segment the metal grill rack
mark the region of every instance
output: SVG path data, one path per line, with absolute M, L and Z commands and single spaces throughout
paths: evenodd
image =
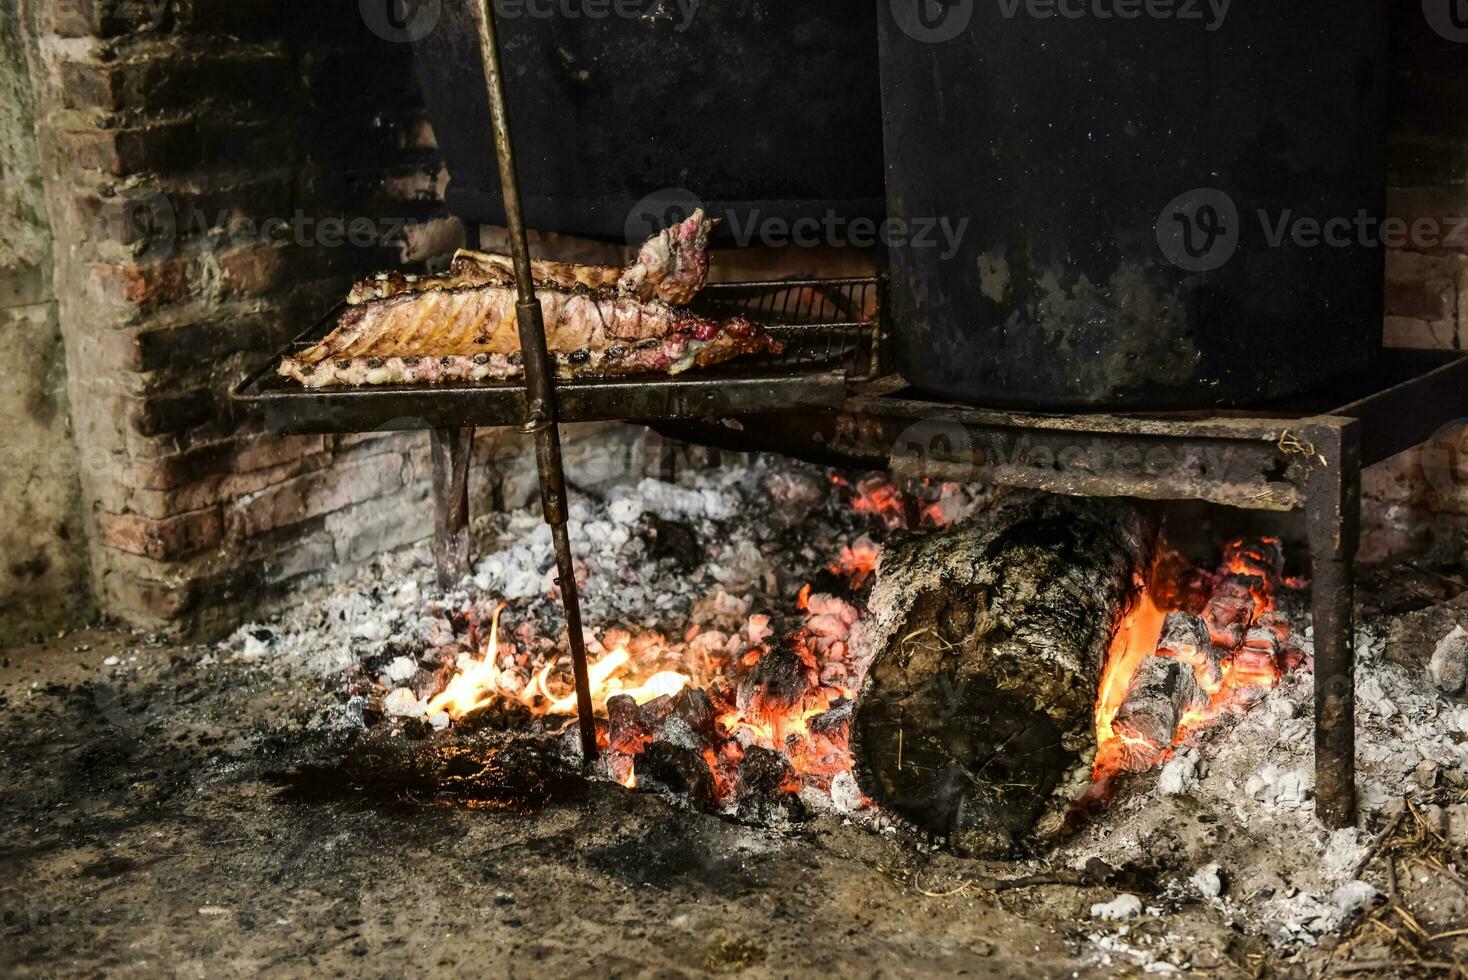
M 712 319 L 742 316 L 761 324 L 786 346 L 782 354 L 754 356 L 673 376 L 647 375 L 567 379 L 556 384 L 560 421 L 657 421 L 836 407 L 844 402 L 848 382 L 871 379 L 881 372 L 880 280 L 868 277 L 709 284 L 692 307 Z M 306 388 L 275 373 L 281 359 L 312 346 L 332 330 L 341 312 L 339 306 L 305 331 L 233 391 L 233 401 L 243 416 L 272 431 L 287 433 L 350 432 L 518 425 L 524 420 L 525 388 L 520 381 Z

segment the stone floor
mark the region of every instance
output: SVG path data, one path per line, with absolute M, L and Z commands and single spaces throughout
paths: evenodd
M 4 651 L 0 664 L 0 760 L 6 776 L 0 844 L 0 974 L 17 977 L 298 975 L 675 976 L 1126 976 L 1143 970 L 1098 942 L 1090 905 L 1114 899 L 1118 888 L 1051 885 L 998 892 L 929 883 L 972 872 L 1011 872 L 922 851 L 829 816 L 778 833 L 688 811 L 655 796 L 587 782 L 574 773 L 516 776 L 473 806 L 442 803 L 429 785 L 373 785 L 369 757 L 310 724 L 328 693 L 323 681 L 116 631 L 91 629 Z M 1318 948 L 1283 959 L 1264 942 L 1231 929 L 1206 905 L 1158 898 L 1163 912 L 1136 920 L 1125 941 L 1148 944 L 1196 976 L 1318 975 L 1326 954 Z M 1147 895 L 1145 874 L 1128 887 Z

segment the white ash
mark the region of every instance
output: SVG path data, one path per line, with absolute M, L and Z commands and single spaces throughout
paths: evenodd
M 1436 646 L 1433 652 L 1428 670 L 1431 680 L 1444 694 L 1455 695 L 1461 693 L 1468 682 L 1468 630 L 1457 624 Z
M 245 624 L 219 644 L 220 651 L 244 659 L 274 662 L 320 675 L 337 674 L 379 651 L 386 642 L 398 640 L 405 649 L 425 637 L 436 621 L 422 612 L 422 596 L 434 589 L 431 556 L 426 546 L 419 546 L 373 560 L 345 581 L 304 591 L 274 622 Z
M 1125 892 L 1109 902 L 1092 904 L 1090 908 L 1090 916 L 1106 921 L 1118 921 L 1138 917 L 1143 912 L 1143 903 L 1139 897 Z
M 1212 863 L 1200 869 L 1190 877 L 1189 881 L 1202 897 L 1206 899 L 1216 899 L 1220 897 L 1223 891 L 1223 882 L 1220 874 L 1221 866 L 1217 863 Z
M 1198 749 L 1192 746 L 1184 746 L 1179 749 L 1172 758 L 1165 763 L 1159 775 L 1158 790 L 1165 795 L 1179 795 L 1189 793 L 1196 789 L 1204 769 Z
M 1313 816 L 1313 678 L 1307 669 L 1289 674 L 1252 708 L 1201 731 L 1131 793 L 1118 798 L 1104 816 L 1060 848 L 1057 857 L 1077 869 L 1096 856 L 1112 864 L 1133 862 L 1146 866 L 1162 851 L 1195 868 L 1219 863 L 1228 886 L 1216 901 L 1236 923 L 1281 945 L 1314 944 L 1323 935 L 1348 925 L 1378 895 L 1375 886 L 1351 877 L 1373 837 L 1360 827 L 1326 832 Z M 1383 629 L 1358 629 L 1357 716 L 1358 783 L 1363 825 L 1377 826 L 1403 796 L 1419 790 L 1422 764 L 1433 762 L 1432 778 L 1450 778 L 1468 787 L 1468 708 L 1445 699 L 1420 675 L 1383 658 Z M 1183 876 L 1188 886 L 1205 895 L 1212 879 L 1199 883 L 1196 872 Z

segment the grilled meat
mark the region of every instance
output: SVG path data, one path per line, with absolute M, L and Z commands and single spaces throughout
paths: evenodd
M 339 384 L 372 384 L 505 379 L 522 374 L 513 286 L 483 285 L 406 292 L 349 306 L 333 332 L 310 349 L 282 361 L 278 372 L 311 387 Z M 654 373 L 673 374 L 747 354 L 780 351 L 783 346 L 757 326 L 739 317 L 719 323 L 654 299 L 643 301 L 609 287 L 596 290 L 547 289 L 538 292 L 555 369 L 560 376 Z
M 706 218 L 700 209 L 686 220 L 657 234 L 642 245 L 635 261 L 627 267 L 585 265 L 538 260 L 532 262 L 531 275 L 539 288 L 558 289 L 585 288 L 595 290 L 614 286 L 623 295 L 677 305 L 688 303 L 706 283 L 708 270 L 707 242 L 718 220 Z M 391 272 L 354 284 L 346 301 L 354 305 L 403 293 L 480 286 L 514 286 L 514 267 L 509 256 L 459 249 L 445 274 L 426 276 L 411 276 Z

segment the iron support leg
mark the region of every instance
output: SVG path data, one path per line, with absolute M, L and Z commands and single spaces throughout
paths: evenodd
M 468 479 L 474 429 L 469 427 L 432 430 L 430 435 L 435 509 L 434 555 L 439 586 L 445 590 L 457 587 L 469 571 L 469 524 Z
M 1315 697 L 1315 788 L 1317 817 L 1329 828 L 1352 826 L 1356 817 L 1354 684 L 1355 664 L 1354 608 L 1354 558 L 1359 538 L 1359 512 L 1360 456 L 1357 428 L 1353 425 L 1313 431 L 1309 440 L 1317 455 L 1307 485 L 1306 516 L 1312 563 L 1312 585 Z

